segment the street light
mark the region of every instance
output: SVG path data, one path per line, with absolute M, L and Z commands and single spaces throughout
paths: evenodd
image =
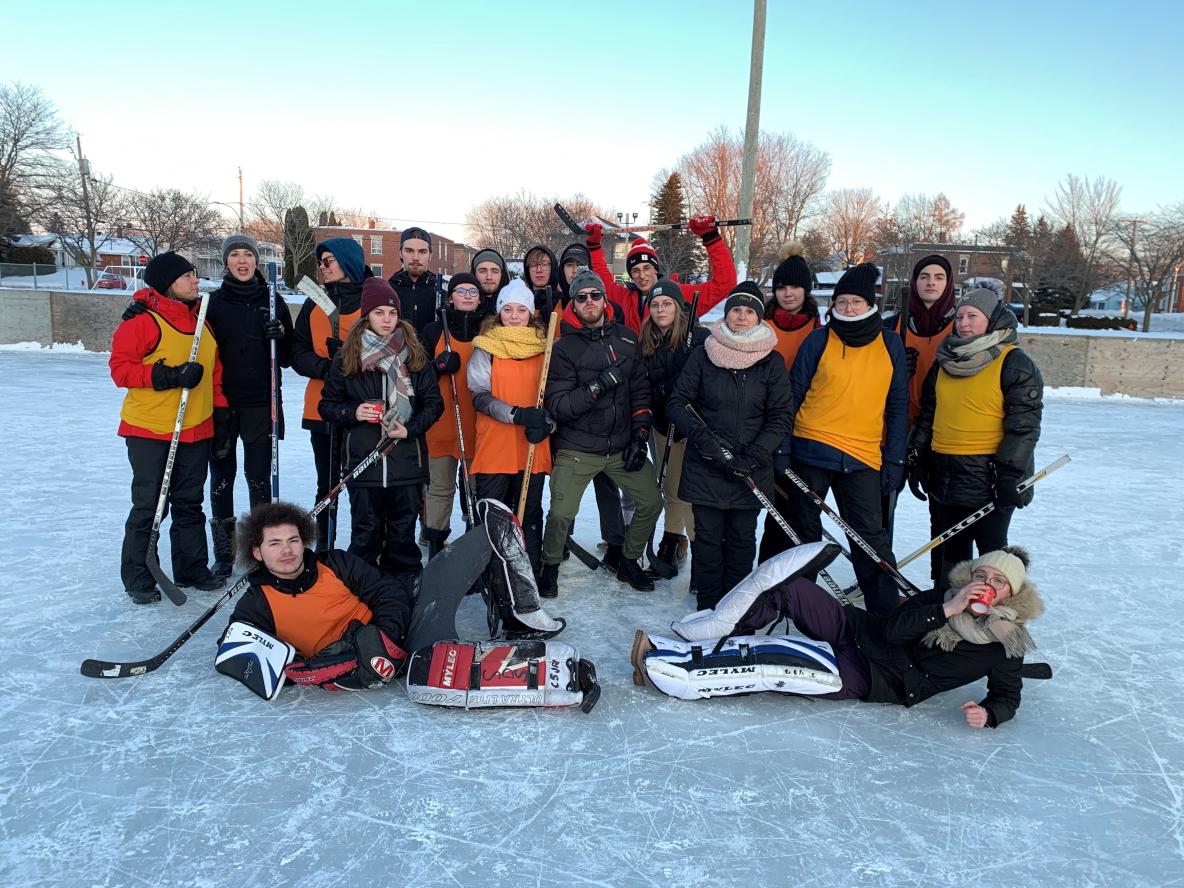
M 210 200 L 209 203 L 223 206 L 231 208 L 233 212 L 237 207 L 237 213 L 239 220 L 240 231 L 245 228 L 245 224 L 243 208 L 243 204 L 241 202 L 235 203 Z

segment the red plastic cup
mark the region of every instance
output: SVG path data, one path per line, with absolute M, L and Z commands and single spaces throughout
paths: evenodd
M 971 599 L 969 606 L 970 611 L 977 616 L 982 616 L 987 614 L 992 606 L 996 598 L 996 591 L 991 587 L 987 586 L 984 590 Z
M 364 403 L 374 406 L 378 411 L 378 416 L 367 421 L 375 423 L 380 422 L 384 411 L 384 402 L 380 399 L 375 399 L 373 400 L 369 400 Z

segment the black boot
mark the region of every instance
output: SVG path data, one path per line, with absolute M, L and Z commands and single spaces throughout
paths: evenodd
M 450 532 L 449 530 L 441 530 L 429 528 L 423 528 L 423 534 L 428 544 L 428 556 L 429 560 L 445 548 L 447 538 Z
M 214 563 L 211 569 L 212 574 L 217 578 L 225 579 L 230 576 L 233 570 L 235 557 L 234 553 L 236 518 L 232 516 L 227 518 L 210 518 L 210 523 L 213 545 Z
M 604 556 L 600 564 L 604 567 L 614 571 L 618 570 L 622 560 L 622 552 L 623 546 L 619 544 L 607 544 Z
M 655 587 L 653 581 L 647 577 L 645 573 L 636 560 L 621 557 L 616 575 L 617 579 L 628 584 L 638 591 L 646 592 L 653 591 Z
M 161 601 L 161 592 L 159 588 L 155 587 L 144 589 L 130 589 L 126 591 L 134 604 L 141 605 L 155 603 Z
M 557 577 L 559 568 L 559 564 L 543 564 L 540 575 L 538 584 L 540 597 L 547 598 L 556 598 L 558 594 L 557 585 Z
M 664 532 L 656 554 L 656 558 L 668 565 L 674 571 L 674 575 L 677 575 L 678 564 L 677 555 L 679 540 L 682 539 L 680 535 L 668 532 Z
M 684 535 L 678 535 L 677 550 L 677 559 L 676 564 L 680 567 L 687 562 L 689 547 L 689 539 Z

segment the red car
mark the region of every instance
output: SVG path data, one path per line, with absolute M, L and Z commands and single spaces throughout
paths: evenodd
M 112 274 L 103 274 L 95 284 L 95 289 L 113 289 L 124 290 L 128 288 L 127 280 L 121 276 Z

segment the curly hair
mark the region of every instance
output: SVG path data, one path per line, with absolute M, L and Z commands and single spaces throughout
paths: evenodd
M 258 567 L 263 563 L 254 557 L 253 550 L 262 544 L 265 529 L 290 524 L 296 527 L 302 541 L 307 546 L 315 537 L 316 532 L 314 523 L 307 509 L 288 502 L 278 501 L 258 504 L 245 516 L 239 520 L 236 530 L 237 558 L 240 567 L 249 570 Z

